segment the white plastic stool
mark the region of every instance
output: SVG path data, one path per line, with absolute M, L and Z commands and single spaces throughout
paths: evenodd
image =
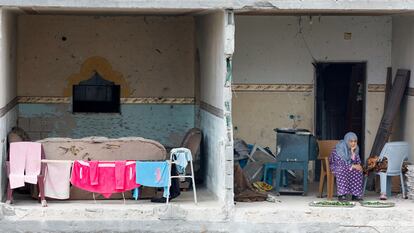
M 171 175 L 171 172 L 172 164 L 177 164 L 176 156 L 173 156 L 179 153 L 185 153 L 189 156 L 186 157 L 187 162 L 191 163 L 190 164 L 191 171 L 191 175 L 187 175 L 185 170 L 184 175 L 180 175 L 170 176 L 168 186 L 168 190 L 171 186 L 171 180 L 175 178 L 177 179 L 184 178 L 191 178 L 192 180 L 193 191 L 194 197 L 194 201 L 197 205 L 197 199 L 195 182 L 194 175 L 193 162 L 192 155 L 190 150 L 186 148 L 176 148 L 171 150 L 170 154 L 169 167 L 169 171 Z M 169 195 L 168 195 L 166 200 L 166 204 L 170 203 L 169 202 Z

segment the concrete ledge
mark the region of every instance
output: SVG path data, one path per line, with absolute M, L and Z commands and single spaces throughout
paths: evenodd
M 328 232 L 332 233 L 341 232 L 364 232 L 368 233 L 383 232 L 412 232 L 412 228 L 404 230 L 397 227 L 384 228 L 380 227 L 375 228 L 371 227 L 357 226 L 343 226 L 335 224 L 323 223 L 318 222 L 310 224 L 279 224 L 281 223 L 271 224 L 237 223 L 227 222 L 225 223 L 221 222 L 212 224 L 208 222 L 199 222 L 171 221 L 151 221 L 129 220 L 124 222 L 114 221 L 79 221 L 75 222 L 69 221 L 47 221 L 43 222 L 35 221 L 31 221 L 19 222 L 18 226 L 13 223 L 1 222 L 2 225 L 1 230 L 5 232 L 70 232 L 132 232 L 136 233 L 167 232 L 186 232 L 238 232 L 242 233 L 255 232 L 268 233 L 279 232 Z
M 395 198 L 389 200 L 396 203 L 396 207 L 379 209 L 362 207 L 358 205 L 353 208 L 323 208 L 309 207 L 308 202 L 316 200 L 323 200 L 310 196 L 279 196 L 280 202 L 237 203 L 234 207 L 227 208 L 214 200 L 204 200 L 198 206 L 192 203 L 190 197 L 191 192 L 187 192 L 179 203 L 173 203 L 169 206 L 162 204 L 154 204 L 147 201 L 127 201 L 126 205 L 121 204 L 122 200 L 99 201 L 96 205 L 92 201 L 74 202 L 50 202 L 49 207 L 43 208 L 38 204 L 31 201 L 20 201 L 13 206 L 1 204 L 0 227 L 0 232 L 142 232 L 357 232 L 414 232 L 414 201 Z M 370 201 L 375 199 L 376 195 L 368 198 Z
M 277 197 L 279 202 L 265 202 L 243 203 L 238 202 L 233 206 L 226 206 L 220 202 L 205 188 L 200 188 L 198 195 L 200 204 L 194 205 L 191 191 L 184 192 L 168 206 L 164 204 L 152 203 L 147 200 L 127 200 L 125 205 L 122 200 L 98 200 L 96 205 L 93 200 L 81 201 L 49 201 L 47 208 L 42 207 L 35 200 L 17 200 L 14 205 L 0 204 L 0 232 L 172 232 L 261 232 L 385 232 L 414 232 L 414 201 L 402 199 L 396 196 L 388 200 L 397 203 L 394 208 L 368 208 L 358 205 L 352 208 L 328 207 L 320 208 L 308 206 L 309 202 L 324 199 L 316 198 L 316 193 L 308 196 L 292 196 L 284 195 Z M 374 200 L 378 199 L 378 194 L 369 192 L 365 200 Z
M 310 229 L 315 229 L 315 232 L 324 231 L 333 232 L 329 229 L 334 229 L 334 232 L 355 232 L 355 228 L 360 232 L 414 232 L 414 202 L 411 200 L 406 200 L 392 196 L 389 201 L 395 202 L 396 206 L 392 208 L 369 208 L 361 206 L 358 202 L 355 207 L 351 208 L 331 207 L 309 207 L 309 202 L 317 200 L 326 200 L 312 196 L 279 196 L 280 203 L 273 203 L 263 202 L 254 204 L 252 203 L 237 203 L 232 221 L 240 223 L 253 223 L 262 224 L 277 223 L 284 226 L 302 226 L 307 228 L 306 233 Z M 378 195 L 371 193 L 365 200 L 377 200 Z M 291 230 L 300 232 L 304 229 L 297 228 Z

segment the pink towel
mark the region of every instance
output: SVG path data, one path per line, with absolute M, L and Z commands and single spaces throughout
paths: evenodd
M 70 177 L 71 167 L 72 163 L 70 162 L 65 163 L 61 162 L 60 163 L 48 162 L 46 166 L 45 179 L 45 188 L 44 186 L 45 196 L 48 197 L 58 199 L 68 199 L 70 194 Z
M 11 189 L 13 189 L 24 186 L 24 182 L 35 184 L 37 184 L 37 177 L 40 173 L 41 167 L 41 144 L 34 142 L 14 142 L 10 144 L 10 169 L 9 180 Z
M 101 193 L 105 198 L 109 198 L 112 193 L 124 192 L 127 191 L 132 190 L 140 186 L 139 184 L 136 184 L 135 178 L 136 176 L 135 161 L 129 161 L 120 163 L 116 167 L 116 162 L 108 161 L 99 161 L 98 164 L 99 169 L 94 169 L 98 171 L 98 179 L 99 181 L 97 185 L 91 185 L 91 162 L 77 160 L 73 163 L 71 178 L 71 182 L 75 187 L 92 192 Z M 116 186 L 119 185 L 123 184 L 123 187 L 120 189 Z M 125 162 L 125 166 L 121 165 Z M 122 172 L 125 175 L 121 176 Z M 116 174 L 116 173 L 118 173 L 118 178 Z
M 124 188 L 125 169 L 126 162 L 127 161 L 115 161 L 115 188 L 121 190 L 125 189 Z
M 98 175 L 99 177 L 98 168 L 99 170 L 98 165 L 98 161 L 91 161 L 89 162 L 90 168 L 90 184 L 93 185 L 98 185 Z

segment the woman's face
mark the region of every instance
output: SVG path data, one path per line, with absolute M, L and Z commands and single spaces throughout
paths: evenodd
M 352 139 L 348 141 L 348 146 L 351 148 L 356 148 L 357 144 L 357 140 L 356 139 Z

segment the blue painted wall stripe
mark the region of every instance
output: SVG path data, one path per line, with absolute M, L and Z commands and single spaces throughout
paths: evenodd
M 19 104 L 19 118 L 29 119 L 30 124 L 37 121 L 41 121 L 40 124 L 49 125 L 48 129 L 41 129 L 50 137 L 66 137 L 79 138 L 91 136 L 104 136 L 114 138 L 132 136 L 137 136 L 156 140 L 165 145 L 174 146 L 179 144 L 186 131 L 195 126 L 194 117 L 194 105 L 165 105 L 153 104 L 137 105 L 125 104 L 121 105 L 121 114 L 91 113 L 80 113 L 72 114 L 70 104 Z M 29 129 L 24 129 L 27 131 L 33 131 L 29 125 Z

